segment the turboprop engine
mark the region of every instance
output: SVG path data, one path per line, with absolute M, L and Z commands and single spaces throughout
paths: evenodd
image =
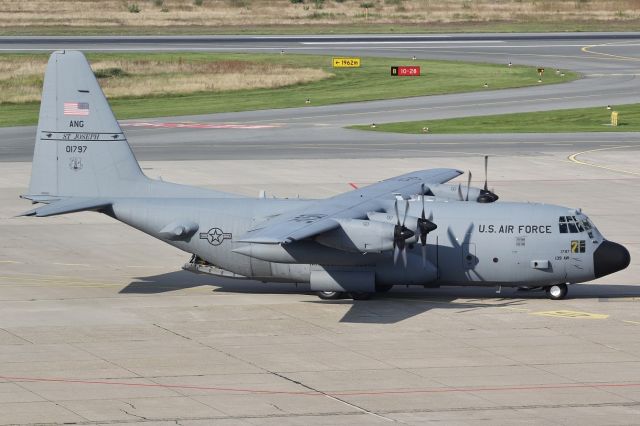
M 319 243 L 325 246 L 345 251 L 364 253 L 380 252 L 393 249 L 394 245 L 397 224 L 372 220 L 348 219 L 338 219 L 340 227 L 317 236 L 315 240 Z M 405 240 L 415 240 L 413 231 L 405 228 L 401 231 Z
M 442 184 L 430 184 L 427 191 L 422 194 L 438 197 L 437 198 L 459 201 L 474 201 L 480 203 L 491 203 L 496 201 L 499 199 L 498 195 L 488 189 L 487 172 L 488 174 L 488 156 L 485 156 L 484 160 L 485 174 L 485 179 L 483 188 L 470 187 L 472 176 L 471 170 L 468 174 L 468 179 L 466 187 L 459 184 L 458 185 Z

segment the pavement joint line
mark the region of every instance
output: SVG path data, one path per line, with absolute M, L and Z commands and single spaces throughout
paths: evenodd
M 636 172 L 619 169 L 614 168 L 593 163 L 582 161 L 577 159 L 577 157 L 584 154 L 602 151 L 617 149 L 628 148 L 631 146 L 611 146 L 613 147 L 608 147 L 588 150 L 575 153 L 569 156 L 568 160 L 576 164 L 594 167 L 602 169 L 619 173 L 632 174 L 630 175 L 640 176 L 640 173 Z
M 350 407 L 359 411 L 363 413 L 367 414 L 389 421 L 393 422 L 394 420 L 376 413 L 368 410 L 360 406 L 353 403 L 348 402 L 340 398 L 329 393 L 326 393 L 302 382 L 288 377 L 283 374 L 276 372 L 272 372 L 270 373 L 285 380 L 307 389 L 312 392 L 326 397 L 330 399 Z
M 12 332 L 5 328 L 0 328 L 0 329 L 8 334 L 26 342 L 30 344 L 34 344 L 35 343 L 19 335 Z

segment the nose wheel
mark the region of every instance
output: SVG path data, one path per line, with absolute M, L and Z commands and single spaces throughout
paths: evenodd
M 566 284 L 558 284 L 550 286 L 544 288 L 549 299 L 554 300 L 561 300 L 565 298 L 568 292 L 568 288 Z

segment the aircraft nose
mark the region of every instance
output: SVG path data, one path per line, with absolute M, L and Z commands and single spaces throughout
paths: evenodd
M 620 244 L 605 240 L 598 247 L 593 254 L 594 260 L 594 272 L 596 279 L 624 269 L 630 264 L 630 255 L 628 250 Z

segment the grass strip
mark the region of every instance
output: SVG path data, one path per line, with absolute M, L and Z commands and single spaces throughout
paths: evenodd
M 0 36 L 87 36 L 180 35 L 324 35 L 347 34 L 431 34 L 454 33 L 515 33 L 636 31 L 640 23 L 640 19 L 628 19 L 616 21 L 592 19 L 578 20 L 544 20 L 532 18 L 520 21 L 500 20 L 457 22 L 447 23 L 433 22 L 426 25 L 422 23 L 409 24 L 403 23 L 359 23 L 331 24 L 315 23 L 311 20 L 303 24 L 247 25 L 224 25 L 214 26 L 204 25 L 156 26 L 88 26 L 54 25 L 8 26 L 0 28 Z
M 332 74 L 330 78 L 312 82 L 270 89 L 254 89 L 216 92 L 173 93 L 138 97 L 116 97 L 109 100 L 118 119 L 186 115 L 266 109 L 325 105 L 350 102 L 387 99 L 484 90 L 484 84 L 488 83 L 490 89 L 496 89 L 539 85 L 536 68 L 531 67 L 445 61 L 413 60 L 409 58 L 362 58 L 362 67 L 351 69 L 332 69 L 330 56 L 308 55 L 199 53 L 88 53 L 88 61 L 107 60 L 197 61 L 238 60 L 281 64 L 294 67 L 323 69 Z M 39 102 L 0 104 L 0 126 L 29 125 L 37 122 Z M 423 74 L 419 77 L 391 77 L 389 67 L 397 65 L 419 65 Z M 566 71 L 563 77 L 553 72 L 545 72 L 544 84 L 564 82 L 578 78 L 578 74 Z M 133 85 L 139 76 L 128 74 L 111 78 L 132 79 Z M 14 60 L 18 54 L 0 54 L 0 60 Z M 25 60 L 40 54 L 20 54 Z M 150 70 L 150 75 L 158 71 Z
M 425 133 L 424 128 L 428 128 L 428 134 L 467 134 L 490 133 L 563 133 L 586 132 L 640 132 L 640 104 L 614 105 L 610 111 L 605 106 L 597 107 L 510 114 L 430 120 L 376 124 L 375 129 L 368 125 L 350 126 L 354 129 L 387 132 L 415 134 Z M 611 111 L 618 111 L 618 126 L 611 126 Z

